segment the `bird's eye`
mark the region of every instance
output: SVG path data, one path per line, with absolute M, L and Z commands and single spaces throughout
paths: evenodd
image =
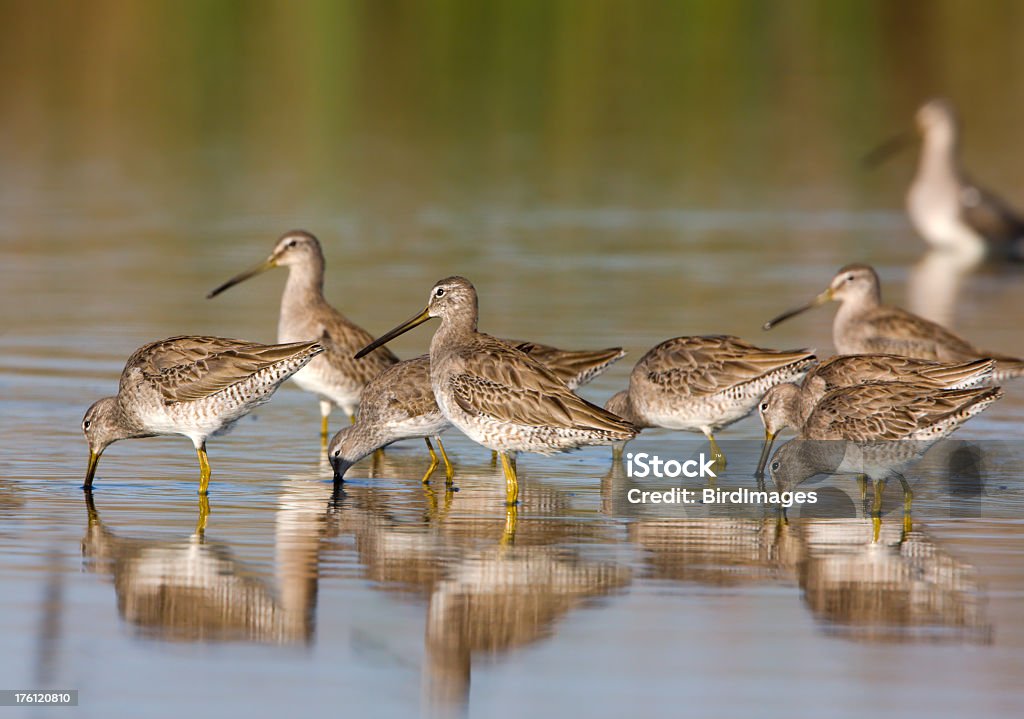
M 337 458 L 338 457 L 340 457 L 340 449 L 338 449 L 333 452 L 333 456 Z
M 780 462 L 776 461 L 772 463 L 771 468 L 772 471 L 777 471 L 780 466 Z
M 296 247 L 298 243 L 295 239 L 290 239 L 286 244 L 286 248 L 292 248 Z
M 767 404 L 769 403 L 762 403 L 760 406 L 760 410 L 763 412 L 767 410 L 769 405 Z
M 849 274 L 846 278 L 847 281 L 854 281 L 855 277 L 853 274 Z
M 435 289 L 434 295 L 436 298 L 440 298 L 444 296 L 445 292 L 445 290 L 443 287 L 439 287 Z
M 87 431 L 90 427 L 91 425 L 91 421 L 87 419 L 83 421 L 83 430 Z

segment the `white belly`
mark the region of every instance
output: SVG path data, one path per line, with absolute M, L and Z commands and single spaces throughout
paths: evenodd
M 302 389 L 330 402 L 339 407 L 349 415 L 353 415 L 357 409 L 362 388 L 353 383 L 349 385 L 340 383 L 337 373 L 328 374 L 329 366 L 323 358 L 317 357 L 301 370 L 294 374 L 291 379 Z
M 970 256 L 984 256 L 986 241 L 961 220 L 959 198 L 956 194 L 937 190 L 917 183 L 911 188 L 907 198 L 908 214 L 915 229 L 932 247 L 946 251 L 953 251 Z

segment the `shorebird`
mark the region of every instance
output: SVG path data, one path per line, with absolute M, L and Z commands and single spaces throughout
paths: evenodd
M 210 470 L 206 449 L 206 438 L 224 431 L 254 408 L 268 401 L 279 385 L 306 365 L 325 349 L 317 342 L 311 341 L 274 345 L 266 345 L 225 338 L 198 336 L 179 336 L 148 344 L 139 349 L 128 359 L 121 376 L 117 395 L 100 399 L 89 408 L 82 422 L 82 429 L 89 444 L 90 454 L 84 488 L 91 487 L 100 456 L 111 443 L 124 439 L 180 434 L 190 438 L 196 449 L 201 469 L 199 494 L 207 494 Z
M 907 212 L 916 231 L 935 249 L 959 254 L 975 264 L 985 258 L 1024 261 L 1024 217 L 1003 200 L 972 181 L 962 168 L 959 157 L 959 124 L 953 105 L 946 99 L 932 99 L 920 107 L 915 116 L 917 128 L 922 138 L 922 146 L 917 170 L 906 197 Z M 864 159 L 870 164 L 877 164 L 912 142 L 915 136 L 911 133 L 903 133 L 886 142 Z
M 427 307 L 423 311 L 357 352 L 357 359 L 433 317 L 442 319 L 430 344 L 430 377 L 435 398 L 443 415 L 472 440 L 499 453 L 506 481 L 506 502 L 514 506 L 518 497 L 518 479 L 513 457 L 516 452 L 554 453 L 584 446 L 629 440 L 636 435 L 636 429 L 625 420 L 577 396 L 549 369 L 526 353 L 502 340 L 477 331 L 478 306 L 476 289 L 466 278 L 455 276 L 438 281 L 431 290 Z
M 874 500 L 872 509 L 877 540 L 882 496 L 887 478 L 896 476 L 904 489 L 904 507 L 908 517 L 913 495 L 903 473 L 905 468 L 917 460 L 936 442 L 953 432 L 971 417 L 980 413 L 1003 395 L 999 387 L 945 390 L 906 383 L 873 383 L 832 391 L 821 400 L 804 422 L 797 438 L 780 447 L 772 459 L 770 473 L 779 491 L 791 491 L 802 482 L 818 474 L 829 473 L 849 473 L 865 475 L 874 481 Z
M 452 426 L 438 408 L 430 381 L 429 354 L 391 366 L 367 384 L 361 396 L 356 423 L 340 430 L 330 442 L 328 455 L 334 469 L 336 481 L 342 481 L 348 468 L 375 450 L 404 439 L 424 438 L 432 462 L 422 480 L 426 484 L 439 463 L 429 438 L 434 436 L 444 462 L 447 484 L 451 485 L 454 471 L 439 435 Z M 626 353 L 621 348 L 575 351 L 563 350 L 539 343 L 505 340 L 509 344 L 537 359 L 572 389 L 596 376 Z
M 731 335 L 685 336 L 667 340 L 647 352 L 631 371 L 628 389 L 613 396 L 605 405 L 606 409 L 630 421 L 638 428 L 658 427 L 704 433 L 711 445 L 712 459 L 720 466 L 724 466 L 725 458 L 714 437 L 714 433 L 750 414 L 766 391 L 776 384 L 798 379 L 817 362 L 813 351 L 804 349 L 784 351 L 760 348 Z M 621 446 L 613 450 L 616 456 L 621 455 Z
M 524 352 L 548 368 L 572 390 L 590 382 L 618 360 L 625 356 L 626 352 L 620 346 L 595 350 L 565 350 L 535 342 L 505 339 L 505 342 Z
M 335 481 L 340 483 L 349 467 L 376 450 L 403 439 L 424 438 L 432 461 L 421 481 L 426 484 L 439 463 L 430 440 L 434 436 L 444 460 L 447 483 L 451 484 L 453 469 L 439 435 L 450 428 L 451 424 L 441 412 L 434 397 L 430 379 L 430 359 L 427 354 L 392 366 L 366 384 L 363 390 L 355 423 L 340 430 L 332 439 L 328 448 L 328 457 L 334 470 Z
M 353 424 L 363 389 L 369 381 L 400 360 L 385 347 L 358 361 L 353 359 L 353 353 L 374 340 L 373 336 L 349 320 L 327 302 L 323 294 L 325 262 L 321 246 L 316 237 L 306 231 L 294 230 L 282 235 L 265 261 L 225 282 L 208 294 L 208 299 L 254 276 L 276 267 L 289 267 L 288 279 L 282 296 L 278 332 L 279 343 L 318 338 L 325 344 L 326 352 L 292 378 L 301 388 L 318 396 L 320 400 L 322 441 L 327 444 L 329 414 L 334 406 L 340 406 Z M 545 364 L 572 389 L 590 381 L 626 353 L 619 347 L 596 350 L 571 351 L 533 342 L 507 340 Z
M 809 303 L 784 313 L 766 323 L 762 328 L 768 330 L 787 319 L 833 300 L 841 303 L 833 323 L 833 343 L 838 354 L 861 354 L 886 353 L 921 359 L 952 363 L 991 358 L 997 360 L 992 380 L 996 382 L 1024 375 L 1024 360 L 997 353 L 980 350 L 967 341 L 939 325 L 897 307 L 882 304 L 879 278 L 873 268 L 862 264 L 850 264 L 839 270 L 826 290 Z
M 325 262 L 320 243 L 314 235 L 301 230 L 293 230 L 282 235 L 265 261 L 223 283 L 207 295 L 209 299 L 248 279 L 276 267 L 287 267 L 289 271 L 281 302 L 278 330 L 278 342 L 313 340 L 323 341 L 327 350 L 293 377 L 296 384 L 319 397 L 321 416 L 321 436 L 323 443 L 327 443 L 329 414 L 334 406 L 340 407 L 353 423 L 361 392 L 365 385 L 382 371 L 398 362 L 398 358 L 385 348 L 371 354 L 361 361 L 353 360 L 353 353 L 373 340 L 373 336 L 349 320 L 328 303 L 323 294 L 323 285 Z
M 862 386 L 868 383 L 888 382 L 895 383 L 903 382 L 937 390 L 962 389 L 983 386 L 991 380 L 995 365 L 995 360 L 984 359 L 958 364 L 948 364 L 884 354 L 866 354 L 862 355 L 843 355 L 831 358 L 811 369 L 800 384 L 784 383 L 771 387 L 758 403 L 758 412 L 765 430 L 765 439 L 756 475 L 762 475 L 774 439 L 781 430 L 787 427 L 801 428 L 816 406 L 828 393 L 841 389 Z

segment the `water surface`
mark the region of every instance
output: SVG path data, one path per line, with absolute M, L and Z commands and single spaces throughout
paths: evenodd
M 820 507 L 790 513 L 788 526 L 760 507 L 636 507 L 625 500 L 631 481 L 601 447 L 553 458 L 521 457 L 522 504 L 507 515 L 502 480 L 480 447 L 451 434 L 459 492 L 420 486 L 426 451 L 414 441 L 356 467 L 342 497 L 332 499 L 329 469 L 319 457 L 317 402 L 292 386 L 210 446 L 213 475 L 206 532 L 197 533 L 196 457 L 183 437 L 124 442 L 107 450 L 91 498 L 80 490 L 87 450 L 78 425 L 87 405 L 115 388 L 125 357 L 144 342 L 184 332 L 273 340 L 283 271 L 267 274 L 208 302 L 205 292 L 267 254 L 278 234 L 299 225 L 321 236 L 328 262 L 327 295 L 344 312 L 377 335 L 420 309 L 434 280 L 458 272 L 477 284 L 484 331 L 571 347 L 625 346 L 629 356 L 581 392 L 599 403 L 625 385 L 631 365 L 654 343 L 680 334 L 731 333 L 774 346 L 830 349 L 830 309 L 761 332 L 765 319 L 818 293 L 841 264 L 866 260 L 878 267 L 889 300 L 900 301 L 922 248 L 899 210 L 910 159 L 867 175 L 856 161 L 874 142 L 903 126 L 922 97 L 941 91 L 960 101 L 968 128 L 967 161 L 1011 196 L 1024 185 L 1013 151 L 1024 95 L 995 81 L 1020 62 L 1013 4 L 832 3 L 822 6 L 697 3 L 669 9 L 643 5 L 625 20 L 607 3 L 453 3 L 434 14 L 417 3 L 210 4 L 65 6 L 15 2 L 0 11 L 0 185 L 0 583 L 0 687 L 79 688 L 80 708 L 31 712 L 48 716 L 214 716 L 240 707 L 251 717 L 315 711 L 403 717 L 427 709 L 477 716 L 675 714 L 786 716 L 1017 716 L 1024 708 L 1024 488 L 1020 476 L 1024 392 L 1019 386 L 956 436 L 985 457 L 975 476 L 949 484 L 949 454 L 929 455 L 914 472 L 914 528 L 903 533 L 898 492 L 890 490 L 877 545 L 852 479 L 819 481 Z M 1024 304 L 1021 274 L 987 271 L 968 278 L 956 303 L 956 325 L 980 346 L 1024 354 L 1017 308 Z M 723 432 L 731 462 L 718 487 L 755 489 L 756 419 Z M 656 431 L 644 434 L 633 449 L 678 458 L 702 451 L 700 439 Z M 429 324 L 394 343 L 404 358 L 425 351 Z M 960 28 L 980 28 L 986 42 L 968 47 Z

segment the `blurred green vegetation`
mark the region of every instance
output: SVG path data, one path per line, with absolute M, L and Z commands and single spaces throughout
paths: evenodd
M 856 158 L 884 135 L 906 125 L 914 107 L 932 94 L 951 95 L 965 111 L 972 153 L 984 157 L 988 176 L 997 186 L 1020 181 L 1012 155 L 1001 148 L 1024 118 L 1024 91 L 1013 70 L 1024 65 L 1024 2 L 822 0 L 814 2 L 547 0 L 322 0 L 276 1 L 6 0 L 0 4 L 0 138 L 5 212 L 17 216 L 38 192 L 59 191 L 76 208 L 99 214 L 121 212 L 133 198 L 192 222 L 252 212 L 291 213 L 331 208 L 388 215 L 437 206 L 538 205 L 660 207 L 896 207 L 905 172 L 865 178 Z

